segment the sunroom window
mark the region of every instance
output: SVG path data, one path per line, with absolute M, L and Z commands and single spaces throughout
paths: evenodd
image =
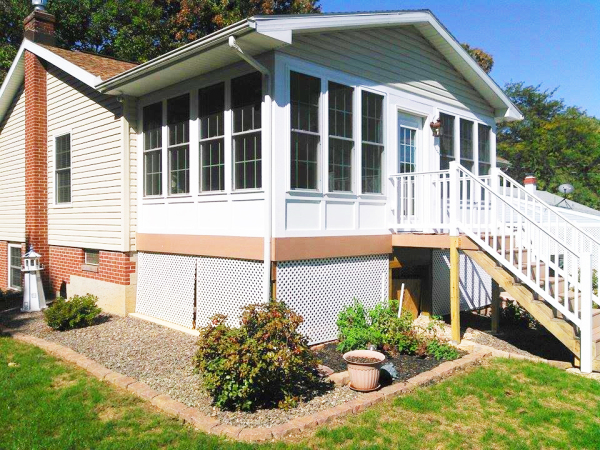
M 71 134 L 65 134 L 55 139 L 55 154 L 56 160 L 55 164 L 56 174 L 55 178 L 56 184 L 56 203 L 71 203 Z
M 465 119 L 460 119 L 460 159 L 461 165 L 468 169 L 469 171 L 473 171 L 474 162 L 473 149 L 473 122 Z
M 440 170 L 448 170 L 450 162 L 455 160 L 454 149 L 454 116 L 448 115 L 440 112 L 441 132 L 439 141 L 440 147 Z
M 491 127 L 482 124 L 478 124 L 478 140 L 479 162 L 479 175 L 489 175 L 491 168 L 491 161 L 490 138 Z
M 162 104 L 161 102 L 144 107 L 143 113 L 144 151 L 144 196 L 162 195 Z
M 353 134 L 353 88 L 333 82 L 328 82 L 329 118 L 329 190 L 347 192 L 352 190 L 352 165 L 354 145 Z
M 319 108 L 321 85 L 320 79 L 291 71 L 290 78 L 291 135 L 291 189 L 318 189 L 319 178 L 318 173 L 318 164 L 320 140 L 319 113 Z
M 189 193 L 189 131 L 190 109 L 190 99 L 188 94 L 167 100 L 168 149 L 169 167 L 169 194 L 175 195 Z
M 261 127 L 262 81 L 262 76 L 258 71 L 251 74 L 236 78 L 231 81 L 231 86 L 233 121 L 234 184 L 234 189 L 258 189 L 262 187 L 262 160 Z
M 383 138 L 383 96 L 369 92 L 363 90 L 362 95 L 362 193 L 382 193 L 382 156 L 384 151 Z
M 225 87 L 224 83 L 220 83 L 206 88 L 200 89 L 199 93 L 200 151 L 200 191 L 221 191 L 225 189 L 224 168 L 225 170 L 224 133 L 224 107 Z

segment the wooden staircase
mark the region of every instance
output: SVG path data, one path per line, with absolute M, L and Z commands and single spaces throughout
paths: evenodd
M 483 269 L 530 314 L 569 349 L 574 354 L 576 362 L 580 354 L 580 340 L 577 327 L 563 317 L 563 315 L 545 301 L 540 299 L 538 295 L 531 289 L 522 283 L 509 271 L 484 250 L 463 250 L 467 255 Z M 540 270 L 539 282 L 545 286 L 547 281 L 552 291 L 558 288 L 558 296 L 564 302 L 564 280 L 555 278 L 550 271 L 546 271 L 544 262 L 529 266 L 530 273 Z M 593 309 L 593 330 L 592 334 L 594 358 L 592 366 L 594 371 L 600 371 L 600 309 Z M 520 256 L 522 260 L 520 266 L 526 276 L 528 252 L 524 249 L 513 248 L 506 251 L 506 259 L 510 260 L 510 252 L 513 251 L 513 260 L 518 267 Z M 568 291 L 569 302 L 573 301 L 574 293 Z

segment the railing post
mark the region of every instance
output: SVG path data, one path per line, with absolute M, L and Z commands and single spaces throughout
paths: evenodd
M 458 226 L 460 206 L 460 180 L 459 165 L 457 161 L 452 161 L 449 165 L 449 216 L 450 228 L 449 232 L 450 236 L 458 236 L 459 234 Z
M 592 289 L 592 256 L 590 252 L 581 254 L 581 304 L 580 347 L 580 368 L 582 373 L 592 373 L 593 350 L 592 345 Z

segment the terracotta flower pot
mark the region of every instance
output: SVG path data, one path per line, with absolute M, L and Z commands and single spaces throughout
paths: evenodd
M 379 352 L 370 350 L 356 350 L 345 353 L 343 357 L 347 363 L 350 380 L 350 387 L 355 390 L 365 392 L 374 390 L 379 388 L 380 368 L 385 359 L 385 355 Z M 365 358 L 374 360 L 372 362 L 360 361 Z M 360 358 L 359 361 L 353 360 L 355 358 Z

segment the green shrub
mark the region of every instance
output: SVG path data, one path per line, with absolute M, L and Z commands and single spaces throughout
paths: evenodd
M 57 297 L 49 308 L 43 311 L 47 325 L 56 330 L 63 331 L 92 325 L 96 317 L 101 313 L 101 309 L 97 305 L 97 297 L 90 294 L 83 296 L 74 296 L 68 301 L 61 297 Z
M 317 369 L 318 361 L 307 345 L 307 339 L 297 331 L 304 319 L 281 302 L 274 301 L 266 304 L 251 305 L 244 308 L 239 329 L 226 325 L 227 316 L 217 315 L 212 318 L 210 324 L 200 330 L 197 353 L 194 358 L 194 365 L 202 377 L 204 386 L 211 395 L 216 406 L 227 409 L 242 410 L 253 410 L 257 408 L 277 406 L 283 408 L 294 406 L 301 398 L 305 398 L 315 389 L 325 386 L 318 377 Z
M 454 359 L 458 357 L 458 351 L 446 342 L 439 334 L 445 324 L 438 318 L 432 317 L 428 324 L 425 328 L 413 326 L 413 315 L 405 310 L 398 318 L 398 303 L 395 299 L 385 303 L 379 303 L 372 310 L 368 310 L 356 299 L 353 304 L 345 308 L 339 313 L 337 322 L 339 342 L 337 349 L 343 352 L 360 349 L 365 349 L 372 345 L 384 351 L 423 356 L 432 356 L 438 359 Z
M 534 317 L 530 315 L 527 311 L 515 302 L 510 302 L 501 311 L 500 318 L 502 326 L 520 328 L 530 328 L 534 329 L 537 328 L 538 324 Z

